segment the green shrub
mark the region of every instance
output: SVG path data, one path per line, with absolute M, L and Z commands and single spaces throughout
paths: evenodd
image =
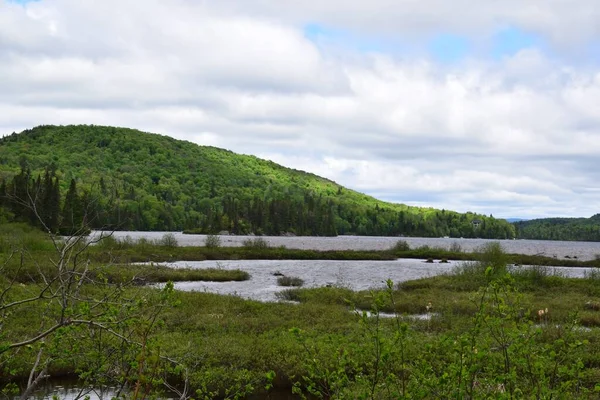
M 268 242 L 263 238 L 259 237 L 256 238 L 252 239 L 250 239 L 250 238 L 243 241 L 243 247 L 253 249 L 266 249 L 270 247 Z
M 398 240 L 391 248 L 390 250 L 393 252 L 400 252 L 409 251 L 410 249 L 410 247 L 408 243 L 404 240 Z
M 205 247 L 210 248 L 216 248 L 221 247 L 221 241 L 220 236 L 211 234 L 206 236 L 205 245 Z
M 476 252 L 476 256 L 481 265 L 486 267 L 492 267 L 494 277 L 505 273 L 509 258 L 499 242 L 491 242 L 479 247 Z
M 304 282 L 301 278 L 298 277 L 282 276 L 277 279 L 278 286 L 288 286 L 299 287 L 303 286 Z
M 170 233 L 165 233 L 162 237 L 159 242 L 159 245 L 170 248 L 173 248 L 178 247 L 178 242 L 174 234 Z M 139 245 L 139 240 L 138 243 Z

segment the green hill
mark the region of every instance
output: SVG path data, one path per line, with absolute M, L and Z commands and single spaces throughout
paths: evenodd
M 455 212 L 387 203 L 345 188 L 329 180 L 254 157 L 126 128 L 81 125 L 77 126 L 42 126 L 0 138 L 0 193 L 2 197 L 0 220 L 25 220 L 38 223 L 30 208 L 22 204 L 23 199 L 33 202 L 50 230 L 67 231 L 84 223 L 94 228 L 106 228 L 126 230 L 187 230 L 206 233 L 226 230 L 236 233 L 280 234 L 286 231 L 300 235 L 326 235 L 347 234 L 508 238 L 514 236 L 514 227 L 505 221 L 471 213 L 461 214 Z
M 578 241 L 600 241 L 600 213 L 588 218 L 547 218 L 516 222 L 514 224 L 516 228 L 518 237 L 524 239 L 555 240 Z

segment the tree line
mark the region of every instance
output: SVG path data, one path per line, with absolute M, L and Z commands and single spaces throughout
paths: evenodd
M 581 241 L 600 241 L 600 213 L 588 218 L 549 218 L 515 222 L 514 224 L 519 238 L 527 239 L 548 240 Z
M 85 226 L 94 229 L 129 230 L 184 230 L 191 233 L 215 233 L 226 231 L 235 234 L 257 234 L 278 235 L 283 234 L 332 236 L 343 234 L 397 236 L 510 238 L 513 234 L 510 225 L 501 220 L 469 213 L 463 214 L 442 210 L 423 215 L 403 210 L 399 211 L 377 205 L 366 209 L 349 207 L 329 197 L 309 192 L 288 192 L 287 196 L 258 197 L 246 198 L 233 194 L 189 201 L 183 206 L 156 195 L 140 194 L 132 184 L 110 185 L 101 177 L 97 184 L 81 185 L 72 177 L 66 190 L 61 191 L 60 177 L 55 167 L 50 166 L 34 175 L 28 167 L 24 166 L 12 179 L 0 181 L 0 205 L 4 210 L 5 219 L 28 222 L 48 231 L 69 235 Z
M 83 222 L 94 229 L 185 231 L 207 233 L 227 231 L 237 234 L 250 233 L 276 235 L 287 233 L 299 235 L 363 235 L 396 236 L 514 238 L 514 225 L 490 216 L 387 203 L 343 187 L 334 182 L 315 175 L 281 166 L 269 161 L 212 147 L 202 146 L 164 136 L 123 128 L 80 125 L 76 126 L 42 126 L 0 138 L 0 195 L 4 194 L 4 211 L 0 211 L 0 219 L 36 222 L 25 206 L 27 196 L 35 198 L 35 208 L 44 215 L 44 224 L 54 231 L 70 231 Z

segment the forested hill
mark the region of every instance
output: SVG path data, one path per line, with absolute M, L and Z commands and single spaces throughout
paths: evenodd
M 600 241 L 600 213 L 588 218 L 552 218 L 538 219 L 516 222 L 514 224 L 517 230 L 518 237 L 524 239 L 554 240 L 577 241 Z
M 514 227 L 505 221 L 471 213 L 461 214 L 455 212 L 387 203 L 342 187 L 334 182 L 308 173 L 287 168 L 252 156 L 240 155 L 224 150 L 130 129 L 99 126 L 42 126 L 0 139 L 0 220 L 24 220 L 37 223 L 34 215 L 18 201 L 34 193 L 36 207 L 44 217 L 45 224 L 53 230 L 64 232 L 85 223 L 93 228 L 106 228 L 126 230 L 190 230 L 207 233 L 225 230 L 235 233 L 279 234 L 285 232 L 301 235 L 329 235 L 344 234 L 509 238 L 514 236 Z

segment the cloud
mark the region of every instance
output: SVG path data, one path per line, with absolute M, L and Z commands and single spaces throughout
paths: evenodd
M 595 157 L 600 151 L 600 68 L 573 55 L 584 51 L 598 33 L 592 1 L 582 1 L 577 8 L 552 0 L 542 9 L 510 0 L 503 2 L 390 1 L 356 2 L 280 2 L 260 1 L 207 3 L 188 0 L 107 1 L 43 0 L 21 4 L 0 0 L 0 132 L 9 133 L 41 124 L 91 123 L 132 127 L 268 158 L 284 165 L 313 172 L 355 189 L 393 201 L 511 217 L 558 215 L 591 216 L 600 197 Z M 393 50 L 394 44 L 412 40 L 416 45 Z M 313 22 L 311 35 L 305 26 Z
M 523 2 L 518 0 L 488 1 L 455 0 L 451 2 L 444 0 L 415 1 L 411 0 L 374 0 L 367 2 L 356 0 L 330 0 L 326 1 L 306 0 L 301 2 L 289 1 L 250 0 L 242 2 L 231 0 L 223 0 L 218 3 L 221 9 L 231 13 L 241 13 L 245 15 L 268 16 L 275 19 L 301 24 L 307 21 L 335 27 L 356 30 L 374 35 L 397 36 L 405 36 L 413 39 L 425 35 L 448 32 L 476 37 L 486 36 L 512 25 L 528 31 L 537 32 L 558 44 L 564 45 L 596 39 L 600 30 L 598 23 L 600 10 L 594 0 L 579 0 L 576 6 L 564 0 L 549 0 L 542 2 Z

